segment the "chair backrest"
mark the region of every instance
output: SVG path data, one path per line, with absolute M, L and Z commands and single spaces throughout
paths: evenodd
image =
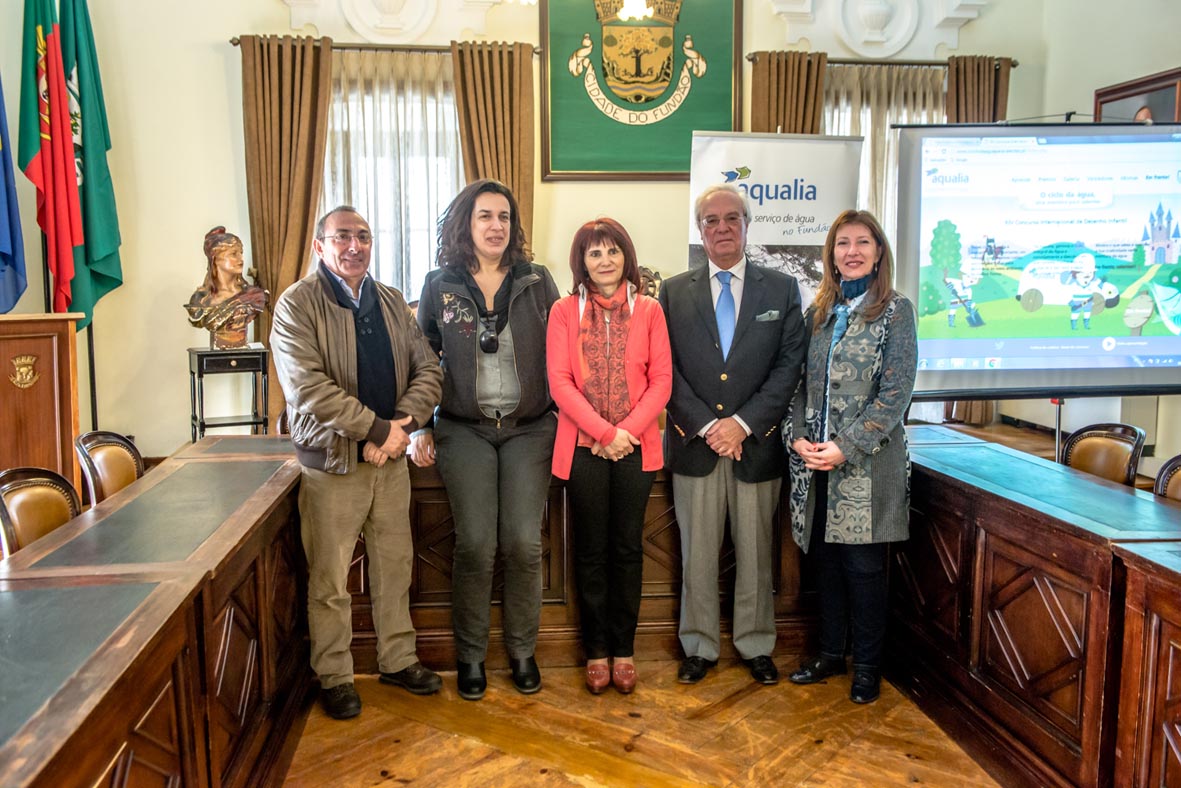
M 1137 427 L 1119 423 L 1099 423 L 1081 428 L 1070 435 L 1063 443 L 1061 463 L 1111 481 L 1132 486 L 1135 482 L 1136 473 L 1145 442 L 1145 432 Z
M 95 505 L 144 475 L 144 464 L 141 453 L 128 438 L 118 433 L 106 431 L 92 431 L 79 436 L 74 443 L 88 487 L 91 503 Z
M 81 504 L 72 483 L 54 471 L 40 468 L 23 467 L 0 471 L 0 552 L 6 557 L 81 514 Z
M 1181 453 L 1168 460 L 1162 465 L 1158 473 L 1154 487 L 1155 494 L 1174 500 L 1181 501 Z

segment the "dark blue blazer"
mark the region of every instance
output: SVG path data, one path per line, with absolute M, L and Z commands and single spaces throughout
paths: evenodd
M 778 430 L 800 377 L 807 344 L 798 285 L 792 276 L 748 263 L 730 356 L 723 361 L 710 289 L 708 266 L 701 266 L 663 281 L 658 298 L 666 314 L 673 357 L 674 378 L 664 439 L 665 465 L 672 473 L 704 477 L 714 469 L 718 456 L 697 433 L 712 420 L 737 414 L 753 432 L 743 443 L 742 460 L 734 465 L 736 478 L 749 484 L 779 478 L 785 469 L 785 455 Z

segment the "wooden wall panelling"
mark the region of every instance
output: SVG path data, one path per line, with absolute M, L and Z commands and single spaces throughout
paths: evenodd
M 971 578 L 975 544 L 968 506 L 970 499 L 953 487 L 935 482 L 928 477 L 916 476 L 912 481 L 910 539 L 892 546 L 892 577 L 890 589 L 894 619 L 909 626 L 915 634 L 966 662 L 969 648 L 968 628 L 972 593 Z
M 454 548 L 454 527 L 444 486 L 435 469 L 410 468 L 412 491 L 411 518 L 416 553 L 411 588 L 411 610 L 418 636 L 419 659 L 438 669 L 453 669 L 455 659 L 450 614 L 452 553 Z M 680 657 L 677 627 L 680 599 L 680 539 L 672 502 L 672 481 L 662 473 L 657 476 L 647 506 L 643 531 L 644 560 L 640 617 L 636 646 L 640 659 Z M 543 604 L 537 654 L 542 666 L 575 665 L 582 659 L 578 621 L 577 596 L 571 554 L 569 514 L 563 485 L 554 479 L 542 520 Z M 789 520 L 785 501 L 775 518 L 776 548 L 773 563 L 779 648 L 800 651 L 808 640 L 813 618 L 807 614 L 805 584 L 801 574 L 801 554 L 791 541 Z M 353 655 L 356 672 L 376 673 L 375 637 L 367 591 L 367 567 L 362 539 L 355 552 L 348 583 L 353 599 Z M 490 668 L 507 667 L 501 636 L 500 595 L 502 580 L 498 562 L 493 581 L 492 623 L 487 661 Z M 730 616 L 735 567 L 732 545 L 727 535 L 721 551 L 719 582 L 724 619 Z M 723 656 L 734 656 L 723 621 Z

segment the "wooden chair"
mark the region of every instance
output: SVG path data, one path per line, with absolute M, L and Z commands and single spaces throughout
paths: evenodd
M 1177 455 L 1166 461 L 1159 470 L 1154 486 L 1154 494 L 1174 500 L 1181 501 L 1181 455 Z
M 106 431 L 92 431 L 79 436 L 74 443 L 88 487 L 91 504 L 99 503 L 144 475 L 144 464 L 142 456 L 134 444 L 126 437 L 118 433 Z
M 0 472 L 0 553 L 6 558 L 16 551 L 57 528 L 80 514 L 81 506 L 77 492 L 68 480 L 54 471 L 42 468 L 22 467 Z
M 1145 432 L 1137 427 L 1119 423 L 1101 423 L 1086 426 L 1072 433 L 1063 443 L 1060 463 L 1117 483 L 1134 486 L 1138 465 L 1145 442 Z

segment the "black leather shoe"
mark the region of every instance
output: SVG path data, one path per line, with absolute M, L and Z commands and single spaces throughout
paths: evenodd
M 789 676 L 789 680 L 793 683 L 801 685 L 813 684 L 832 676 L 845 674 L 847 670 L 844 658 L 834 658 L 822 655 L 805 662 Z
M 511 658 L 509 659 L 513 685 L 521 694 L 532 694 L 538 692 L 541 688 L 541 676 L 535 659 L 532 655 L 523 659 Z
M 361 701 L 352 683 L 348 683 L 321 690 L 320 696 L 321 702 L 327 714 L 334 719 L 341 720 L 348 719 L 358 716 L 361 710 Z
M 855 667 L 849 698 L 853 703 L 866 704 L 876 701 L 880 694 L 880 674 L 877 670 Z
M 399 686 L 416 695 L 427 695 L 435 693 L 441 688 L 442 682 L 437 673 L 426 668 L 420 662 L 416 662 L 400 671 L 390 673 L 382 672 L 379 679 L 383 683 Z
M 744 661 L 749 668 L 753 679 L 758 682 L 767 685 L 777 684 L 779 679 L 778 671 L 770 656 L 758 656 Z
M 690 656 L 683 660 L 677 674 L 678 682 L 686 684 L 693 684 L 702 680 L 707 674 L 708 670 L 717 664 L 716 660 L 709 660 L 696 656 Z
M 484 661 L 473 663 L 457 662 L 457 686 L 460 697 L 467 700 L 479 700 L 483 698 L 486 690 L 487 684 L 484 665 Z

